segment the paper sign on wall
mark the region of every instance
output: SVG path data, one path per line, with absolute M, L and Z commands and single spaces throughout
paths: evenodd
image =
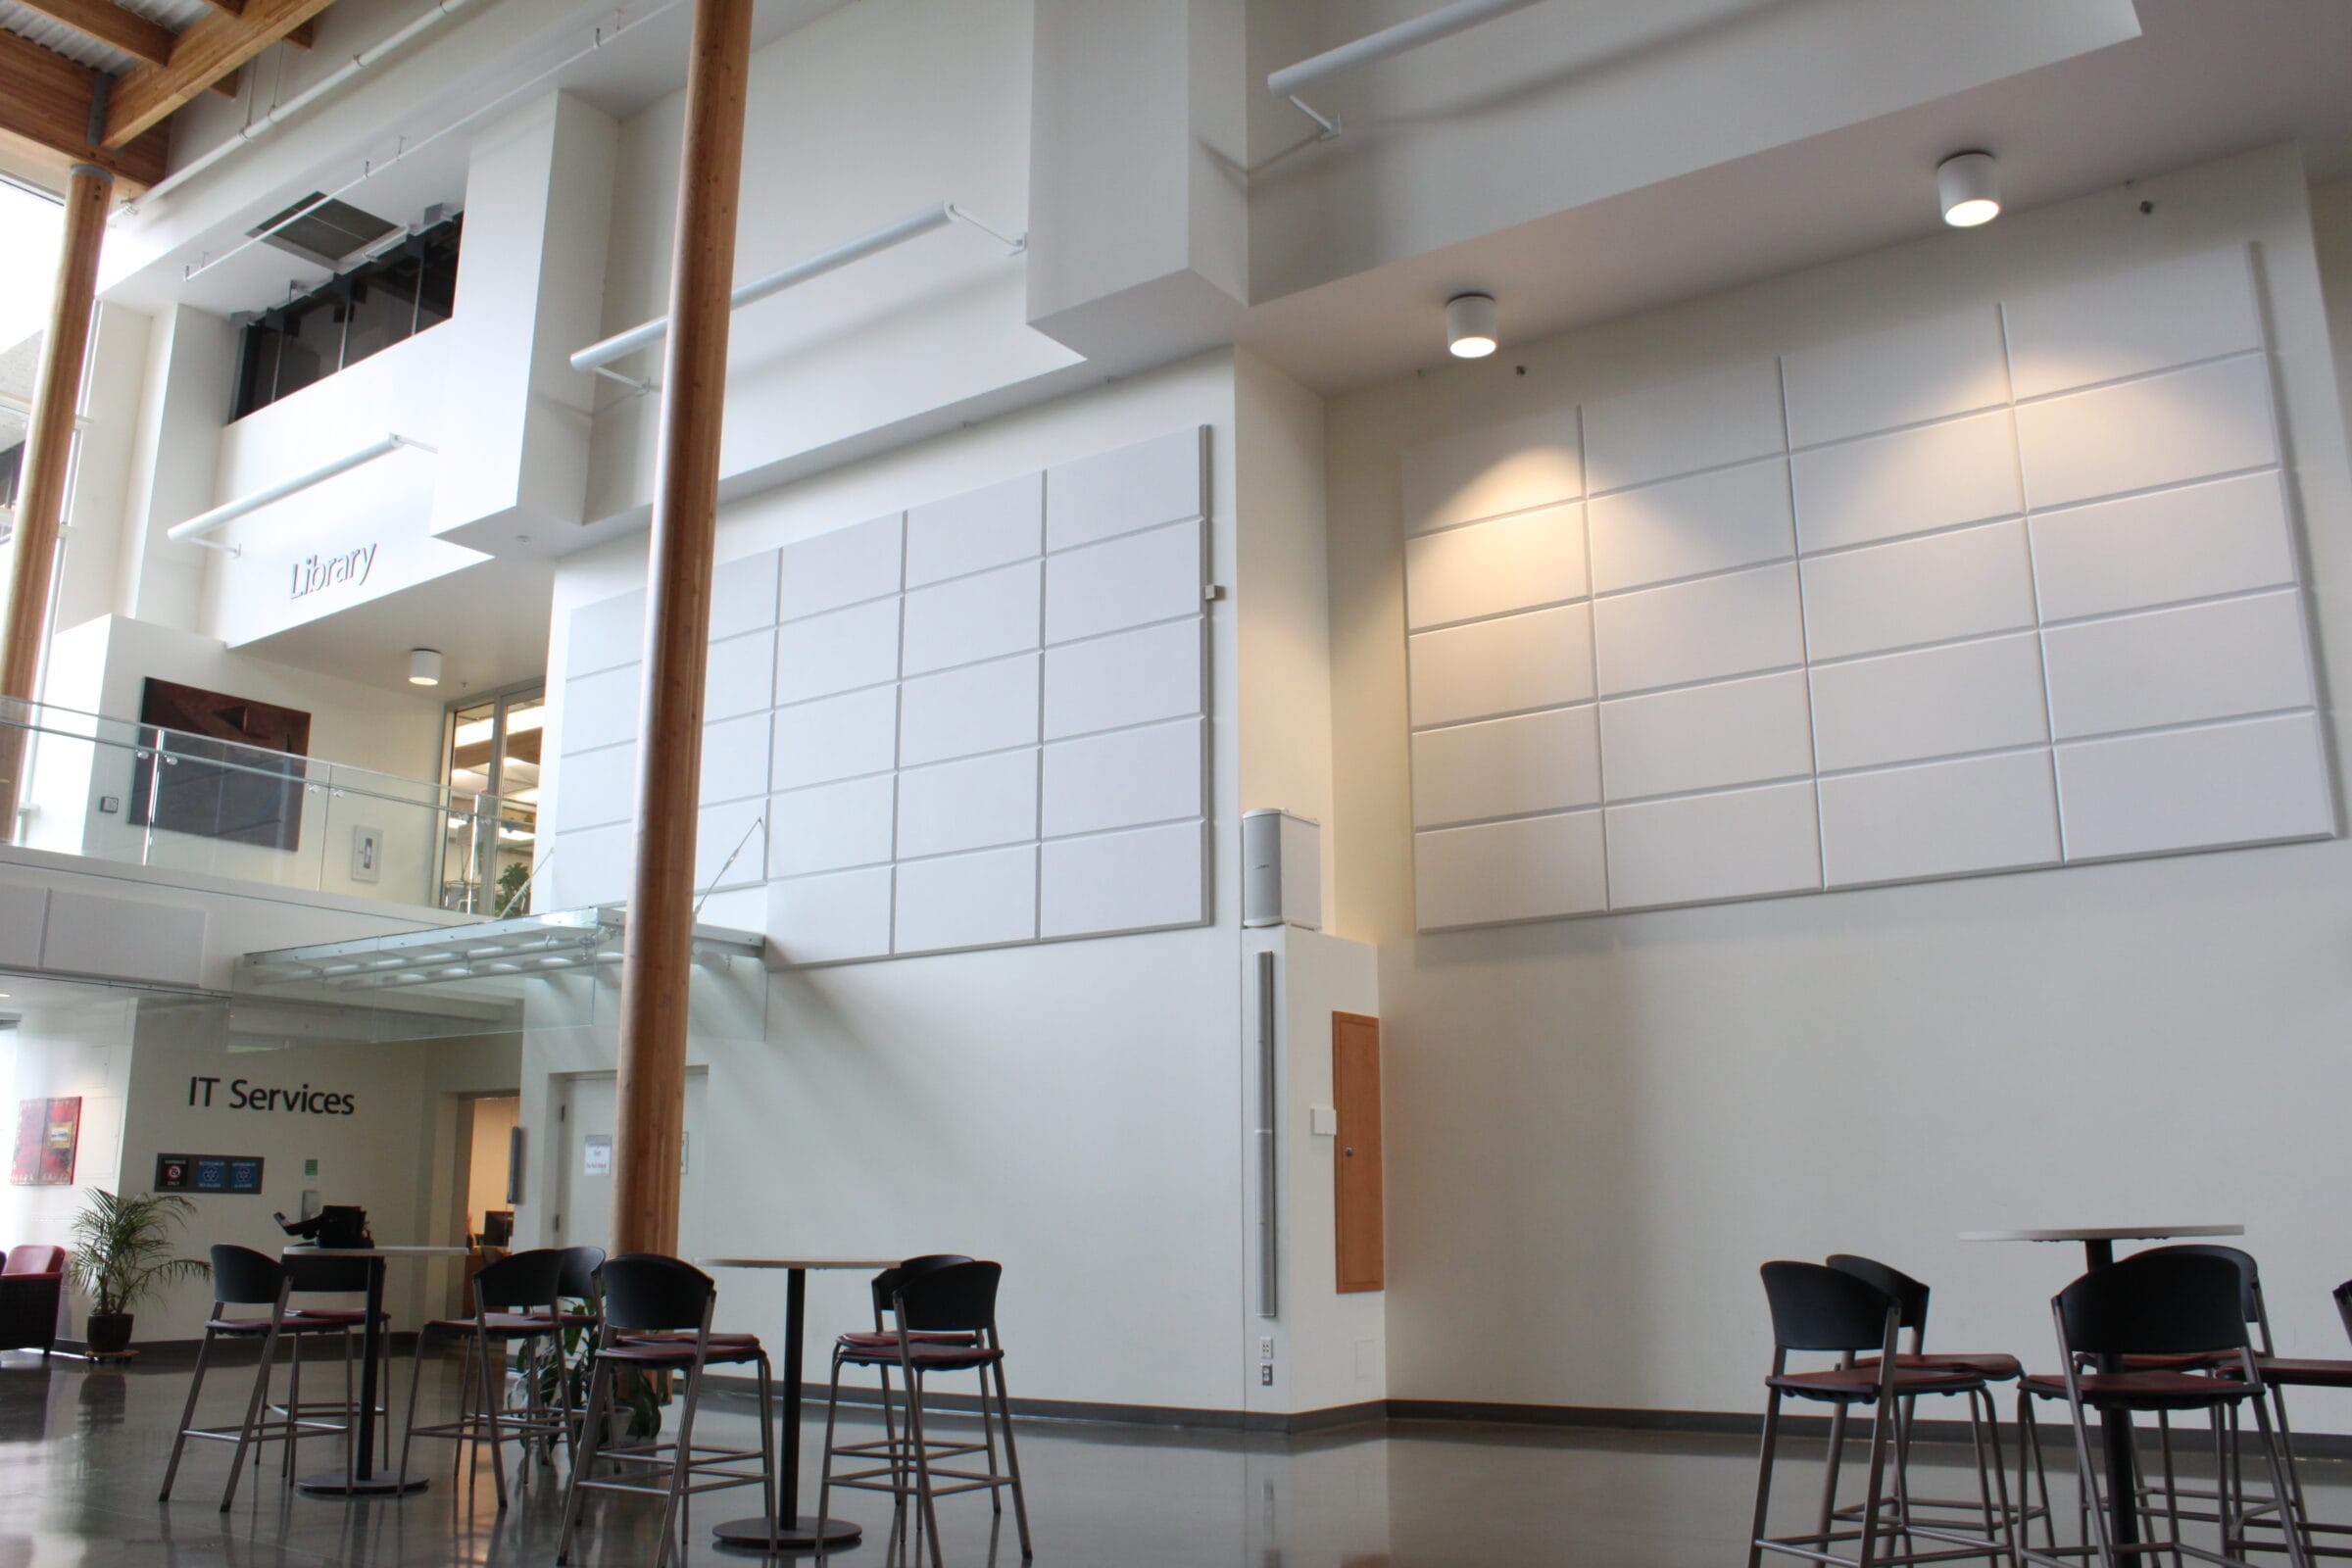
M 611 1135 L 589 1134 L 584 1137 L 582 1174 L 593 1176 L 610 1175 L 612 1170 L 612 1139 Z

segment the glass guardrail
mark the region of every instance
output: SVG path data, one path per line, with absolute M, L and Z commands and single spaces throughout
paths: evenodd
M 498 797 L 189 732 L 10 699 L 0 699 L 0 790 L 14 777 L 14 812 L 0 823 L 0 842 L 51 852 L 445 910 L 496 915 L 527 908 L 528 885 L 511 873 L 502 889 L 497 868 L 530 858 L 535 815 Z

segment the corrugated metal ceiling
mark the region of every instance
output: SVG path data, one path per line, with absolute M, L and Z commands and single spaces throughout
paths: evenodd
M 0 29 L 23 37 L 88 68 L 119 74 L 140 64 L 135 57 L 97 41 L 11 0 L 0 0 Z M 213 10 L 207 0 L 113 0 L 122 8 L 177 32 Z

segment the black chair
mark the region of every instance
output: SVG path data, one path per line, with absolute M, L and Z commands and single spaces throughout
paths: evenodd
M 939 1496 L 976 1491 L 1010 1490 L 1024 1562 L 1033 1555 L 996 1316 L 1002 1266 L 994 1262 L 962 1260 L 902 1273 L 891 1293 L 889 1343 L 858 1345 L 837 1342 L 833 1357 L 819 1502 L 818 1557 L 824 1557 L 831 1489 L 836 1486 L 889 1493 L 900 1507 L 911 1497 L 919 1506 L 918 1529 L 929 1538 L 932 1568 L 943 1565 L 935 1503 Z M 1003 1419 L 1004 1473 L 996 1471 L 992 1452 L 984 1471 L 941 1468 L 932 1462 L 941 1455 L 924 1431 L 924 1391 L 930 1374 L 980 1370 L 984 1431 L 989 1418 L 988 1376 L 994 1376 L 996 1414 Z M 834 1458 L 871 1459 L 873 1444 L 836 1444 L 842 1371 L 852 1365 L 900 1370 L 906 1394 L 906 1438 L 884 1456 L 885 1462 L 836 1473 Z M 954 1445 L 962 1453 L 982 1452 L 982 1445 Z
M 686 1501 L 693 1494 L 747 1485 L 762 1487 L 766 1515 L 773 1520 L 776 1506 L 770 1364 L 767 1354 L 754 1336 L 713 1336 L 710 1326 L 716 1292 L 710 1277 L 678 1259 L 643 1253 L 611 1258 L 601 1266 L 602 1321 L 578 1446 L 570 1473 L 556 1562 L 565 1563 L 587 1491 L 608 1491 L 664 1497 L 657 1568 L 667 1561 L 682 1533 Z M 693 1445 L 693 1429 L 707 1365 L 754 1363 L 761 1444 L 757 1450 Z M 622 1445 L 604 1441 L 614 1377 L 624 1367 L 646 1375 L 684 1374 L 675 1440 Z M 624 1479 L 654 1468 L 667 1468 L 667 1480 L 659 1486 Z M 594 1475 L 599 1458 L 619 1467 L 612 1477 Z M 757 1472 L 736 1468 L 756 1457 Z
M 462 1456 L 469 1440 L 477 1462 L 485 1434 L 490 1445 L 499 1508 L 509 1505 L 501 1440 L 510 1434 L 526 1444 L 531 1438 L 562 1439 L 576 1444 L 566 1377 L 558 1376 L 558 1406 L 548 1407 L 541 1398 L 536 1348 L 553 1341 L 560 1360 L 562 1324 L 557 1312 L 564 1254 L 557 1250 L 534 1250 L 509 1255 L 485 1266 L 473 1276 L 474 1316 L 427 1321 L 418 1333 L 399 1473 L 406 1477 L 411 1445 L 417 1437 L 453 1439 Z M 457 1420 L 418 1427 L 416 1414 L 427 1340 L 434 1335 L 462 1337 L 466 1342 Z M 504 1370 L 510 1346 L 522 1346 L 526 1403 L 517 1410 L 506 1405 Z
M 2096 1410 L 2103 1435 L 2110 1421 L 2130 1425 L 2135 1413 L 2206 1412 L 2211 1422 L 2217 1467 L 2225 1476 L 2230 1468 L 2224 1413 L 2234 1407 L 2252 1408 L 2272 1482 L 2274 1507 L 2288 1518 L 2283 1542 L 2294 1568 L 2307 1568 L 2300 1529 L 2275 1436 L 2262 1373 L 2247 1334 L 2245 1277 L 2236 1258 L 2202 1249 L 2169 1248 L 2138 1253 L 2081 1277 L 2052 1299 L 2062 1373 L 2028 1377 L 2020 1385 L 2020 1422 L 2030 1423 L 2033 1398 L 2065 1400 L 2074 1430 L 2082 1492 L 2089 1513 L 2095 1557 L 2106 1568 L 2119 1568 L 2132 1552 L 2183 1554 L 2234 1568 L 2246 1559 L 2228 1550 L 2243 1534 L 2225 1506 L 2217 1511 L 2221 1550 L 2208 1550 L 2181 1540 L 2180 1495 L 2168 1452 L 2164 1499 L 2170 1539 L 2118 1544 L 2110 1521 L 2111 1500 L 2103 1494 L 2086 1413 Z M 2022 1560 L 2066 1568 L 2056 1547 L 2038 1551 L 2021 1544 Z M 2136 1496 L 2132 1505 L 2153 1526 Z M 2038 1443 L 2028 1433 L 2025 1441 L 2038 1452 Z
M 1870 1283 L 1896 1299 L 1900 1309 L 1899 1326 L 1909 1345 L 1897 1354 L 1898 1368 L 1964 1372 L 1982 1378 L 1988 1386 L 2016 1382 L 2024 1376 L 2020 1358 L 2003 1352 L 1927 1352 L 1924 1342 L 1932 1295 L 1931 1286 L 1883 1262 L 1856 1254 L 1832 1254 L 1826 1265 Z M 1915 1498 L 1909 1495 L 1907 1465 L 1898 1464 L 1894 1474 L 1896 1518 L 1907 1521 L 1915 1507 L 1946 1512 L 1986 1509 L 1986 1499 Z M 1988 1423 L 1992 1470 L 2005 1492 L 2005 1467 L 1998 1448 L 1997 1423 Z M 1832 1407 L 1832 1447 L 1841 1446 L 1849 1407 L 1842 1403 Z M 2019 1511 L 2008 1516 L 2007 1529 L 2020 1530 L 2040 1510 L 2025 1507 L 2021 1496 Z M 1903 1451 L 1907 1451 L 1914 1400 L 1905 1398 L 1901 1412 Z M 1866 1368 L 1877 1364 L 1876 1354 L 1856 1357 L 1853 1364 Z M 1838 1517 L 1858 1517 L 1859 1503 L 1838 1511 Z
M 2005 1487 L 1997 1462 L 1988 1476 L 1984 1460 L 1993 1406 L 1984 1376 L 1973 1372 L 1901 1365 L 1902 1303 L 1895 1295 L 1846 1270 L 1797 1260 L 1763 1264 L 1761 1273 L 1773 1323 L 1775 1347 L 1770 1373 L 1756 1496 L 1747 1562 L 1756 1568 L 1766 1551 L 1862 1568 L 1888 1560 L 1881 1544 L 1895 1534 L 1969 1548 L 1964 1554 L 2007 1555 L 2009 1515 Z M 1769 1505 L 1785 1400 L 1790 1397 L 1872 1410 L 1868 1483 L 1854 1528 L 1839 1529 L 1836 1501 L 1843 1441 L 1831 1448 L 1815 1531 L 1776 1537 L 1768 1534 Z M 1980 1489 L 1984 1494 L 1983 1535 L 1901 1515 L 1887 1522 L 1886 1482 L 1890 1458 L 1898 1470 L 1906 1457 L 1900 1404 L 1927 1394 L 1964 1396 L 1977 1437 Z M 1791 1352 L 1828 1353 L 1838 1358 L 1829 1369 L 1791 1372 L 1788 1363 Z M 1846 1541 L 1856 1543 L 1856 1556 L 1838 1556 L 1830 1547 Z M 1855 1364 L 1864 1353 L 1873 1356 L 1870 1366 Z
M 293 1251 L 279 1259 L 289 1275 L 288 1316 L 307 1324 L 341 1324 L 340 1346 L 346 1390 L 343 1401 L 304 1401 L 300 1395 L 304 1340 L 320 1337 L 314 1333 L 295 1336 L 289 1342 L 288 1398 L 282 1403 L 272 1402 L 269 1408 L 275 1415 L 306 1418 L 325 1430 L 303 1430 L 288 1437 L 282 1468 L 290 1475 L 294 1469 L 298 1440 L 345 1430 L 339 1422 L 322 1419 L 357 1406 L 357 1391 L 354 1385 L 355 1351 L 364 1348 L 365 1306 L 324 1306 L 306 1302 L 303 1298 L 320 1296 L 360 1297 L 364 1302 L 368 1281 L 368 1265 L 365 1259 L 310 1256 Z M 391 1336 L 380 1334 L 383 1360 L 381 1388 L 390 1391 Z M 368 1416 L 380 1420 L 386 1416 L 386 1406 L 380 1402 Z M 388 1327 L 389 1313 L 379 1313 L 378 1329 Z
M 210 1249 L 215 1300 L 206 1326 L 159 1499 L 169 1499 L 188 1438 L 233 1442 L 237 1446 L 220 1507 L 223 1512 L 230 1508 L 248 1450 L 262 1442 L 297 1442 L 300 1436 L 339 1431 L 349 1437 L 356 1429 L 354 1404 L 346 1402 L 339 1425 L 302 1417 L 293 1398 L 283 1421 L 273 1421 L 269 1393 L 277 1345 L 283 1339 L 348 1334 L 349 1323 L 337 1315 L 312 1317 L 289 1309 L 287 1301 L 294 1276 L 280 1260 L 242 1247 L 222 1245 Z M 263 1346 L 244 1418 L 236 1427 L 196 1427 L 195 1413 L 214 1344 L 220 1339 L 259 1339 Z M 254 1307 L 267 1302 L 266 1315 L 229 1315 L 230 1306 Z M 346 1476 L 350 1479 L 356 1445 L 346 1445 Z
M 869 1285 L 873 1328 L 869 1331 L 850 1331 L 837 1336 L 837 1348 L 859 1349 L 896 1346 L 896 1329 L 889 1326 L 897 1290 L 903 1280 L 940 1268 L 975 1260 L 960 1254 L 923 1254 L 905 1260 L 872 1276 Z M 841 1452 L 895 1456 L 903 1470 L 906 1453 L 898 1436 L 889 1367 L 877 1369 L 885 1437 L 877 1442 L 841 1445 Z M 930 1455 L 936 1459 L 974 1451 L 985 1453 L 988 1467 L 994 1469 L 993 1424 L 989 1415 L 987 1367 L 978 1369 L 983 1440 L 980 1444 L 933 1442 Z M 921 1332 L 909 1337 L 917 1343 L 969 1346 L 978 1343 L 975 1334 Z M 992 1490 L 991 1500 L 1001 1514 L 1001 1496 Z

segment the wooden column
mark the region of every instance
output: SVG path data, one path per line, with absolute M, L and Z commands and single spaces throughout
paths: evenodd
M 675 1252 L 680 1193 L 700 754 L 723 408 L 753 0 L 695 0 L 652 523 L 636 818 L 639 832 L 621 975 L 612 1231 L 614 1251 Z
M 94 303 L 95 282 L 114 175 L 107 170 L 79 163 L 72 171 L 67 197 L 58 282 L 39 363 L 7 579 L 4 630 L 0 630 L 0 698 L 33 701 L 50 630 L 48 623 L 63 511 Z M 11 725 L 0 730 L 0 842 L 14 842 L 24 732 Z

